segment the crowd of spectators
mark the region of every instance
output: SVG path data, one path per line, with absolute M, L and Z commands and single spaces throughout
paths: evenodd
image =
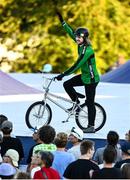
M 37 130 L 34 130 L 32 138 L 35 142 L 35 145 L 31 147 L 28 155 L 27 162 L 27 168 L 23 171 L 20 167 L 20 163 L 24 156 L 24 150 L 22 143 L 19 138 L 12 135 L 13 125 L 6 116 L 0 114 L 0 178 L 3 179 L 130 179 L 130 130 L 125 134 L 125 138 L 122 144 L 120 144 L 120 138 L 118 132 L 112 130 L 107 133 L 106 138 L 107 142 L 106 145 L 95 150 L 95 142 L 91 140 L 87 139 L 83 139 L 83 131 L 77 127 L 73 127 L 68 134 L 64 132 L 58 132 L 57 134 L 55 130 L 52 126 L 48 125 L 43 126 Z M 70 143 L 70 146 L 67 145 Z

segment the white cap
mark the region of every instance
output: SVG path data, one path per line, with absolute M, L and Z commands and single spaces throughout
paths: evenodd
M 77 139 L 82 140 L 83 140 L 83 131 L 82 130 L 78 128 L 72 127 L 70 134 L 74 135 Z
M 12 162 L 15 167 L 18 167 L 19 155 L 17 151 L 13 149 L 10 149 L 6 151 L 5 156 L 9 156 L 11 158 Z

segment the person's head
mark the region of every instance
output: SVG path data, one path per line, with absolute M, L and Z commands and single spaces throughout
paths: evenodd
M 56 148 L 65 148 L 65 147 L 67 143 L 68 137 L 66 133 L 62 132 L 61 132 L 57 134 L 54 140 L 54 144 L 58 147 Z
M 19 155 L 17 151 L 13 149 L 9 149 L 9 151 L 8 149 L 3 157 L 3 162 L 8 163 L 14 166 L 14 167 L 18 167 Z
M 77 142 L 81 142 L 83 139 L 83 131 L 82 130 L 78 128 L 72 127 L 72 128 L 69 135 L 69 142 L 70 140 L 73 145 L 77 143 Z
M 40 141 L 39 134 L 37 129 L 33 129 L 33 133 L 32 136 L 33 140 L 37 143 Z
M 77 28 L 75 31 L 76 41 L 78 45 L 85 44 L 87 43 L 89 34 L 88 29 L 84 28 L 80 27 L 82 28 Z
M 130 142 L 129 141 L 125 141 L 121 146 L 121 148 L 123 156 L 129 156 L 130 158 Z
M 90 158 L 88 159 L 91 159 L 94 153 L 94 142 L 89 140 L 83 140 L 80 145 L 80 149 L 81 155 L 86 155 Z
M 1 126 L 3 122 L 8 120 L 8 119 L 5 115 L 1 114 L 0 115 L 0 128 L 1 130 Z
M 114 146 L 114 148 L 117 144 L 119 140 L 119 136 L 117 132 L 115 131 L 109 131 L 107 135 L 107 140 L 108 144 Z
M 4 135 L 10 135 L 11 131 L 12 133 L 13 126 L 12 122 L 8 121 L 4 121 L 1 126 L 1 131 L 2 131 Z
M 35 152 L 31 158 L 31 165 L 32 165 L 35 166 L 33 165 L 37 166 L 41 166 L 42 162 L 41 161 L 41 152 L 42 151 L 39 150 L 35 151 Z
M 117 155 L 117 151 L 116 150 L 112 145 L 108 145 L 105 149 L 103 153 L 103 161 L 108 164 L 110 164 L 114 163 Z
M 21 172 L 21 171 L 17 173 L 14 177 L 14 179 L 31 179 L 30 174 L 26 172 Z
M 32 136 L 34 141 L 36 142 L 40 139 L 39 138 L 38 132 L 34 132 Z
M 129 140 L 130 142 L 130 129 L 127 133 L 126 131 L 125 138 L 128 142 Z
M 51 167 L 54 159 L 54 155 L 50 152 L 48 151 L 44 151 L 40 153 L 42 154 L 41 155 L 42 165 L 46 167 L 47 168 Z
M 10 164 L 8 163 L 1 163 L 0 166 L 0 177 L 3 179 L 12 179 L 16 173 L 16 169 Z
M 52 143 L 54 139 L 56 134 L 55 130 L 52 126 L 48 125 L 44 125 L 46 126 L 42 126 L 38 131 L 38 134 L 40 139 L 43 143 L 48 144 Z
M 124 164 L 123 164 L 122 168 L 121 166 L 122 175 L 124 179 L 130 179 L 130 163 L 126 163 Z

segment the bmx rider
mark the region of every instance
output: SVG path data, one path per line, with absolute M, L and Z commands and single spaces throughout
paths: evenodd
M 73 73 L 79 69 L 81 69 L 81 74 L 77 75 L 66 81 L 65 81 L 63 85 L 65 90 L 68 94 L 71 99 L 78 104 L 80 103 L 76 91 L 73 87 L 80 86 L 84 86 L 85 88 L 86 102 L 88 109 L 88 126 L 84 131 L 84 132 L 89 133 L 94 133 L 95 131 L 94 126 L 95 122 L 96 110 L 94 104 L 95 98 L 96 88 L 100 80 L 98 72 L 96 66 L 95 54 L 91 44 L 88 37 L 89 35 L 88 29 L 84 28 L 78 28 L 74 31 L 64 20 L 60 12 L 58 11 L 57 10 L 57 14 L 62 25 L 64 29 L 69 35 L 78 45 L 78 57 L 75 63 L 68 69 L 64 72 L 60 74 L 56 77 L 57 81 L 62 80 L 63 77 L 69 75 Z

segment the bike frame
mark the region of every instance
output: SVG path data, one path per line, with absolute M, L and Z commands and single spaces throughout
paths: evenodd
M 48 78 L 44 76 L 43 77 L 50 81 L 47 87 L 45 89 L 43 86 L 44 92 L 44 96 L 43 100 L 46 106 L 47 100 L 48 100 L 55 104 L 56 105 L 67 113 L 68 113 L 68 117 L 66 121 L 64 122 L 67 122 L 70 117 L 70 116 L 75 115 L 76 115 L 76 113 L 75 109 L 76 105 L 85 112 L 76 102 L 74 102 L 71 100 L 58 95 L 56 95 L 52 93 L 49 92 L 50 89 L 49 88 L 52 82 L 56 80 L 53 78 Z M 59 103 L 54 100 L 53 98 L 56 98 L 65 102 L 67 102 L 73 105 L 72 111 L 68 111 L 68 109 L 63 106 Z M 43 113 L 44 115 L 44 111 L 43 109 Z
M 72 104 L 73 104 L 74 107 L 74 103 L 76 106 L 76 103 L 66 98 L 56 95 L 52 93 L 47 92 L 49 93 L 45 94 L 44 95 L 44 99 L 43 100 L 46 104 L 47 100 L 47 99 L 59 107 L 64 110 L 64 111 L 69 113 L 70 112 L 66 109 L 68 108 L 66 108 L 59 103 L 52 99 L 51 97 L 53 97 L 63 101 L 68 102 Z

